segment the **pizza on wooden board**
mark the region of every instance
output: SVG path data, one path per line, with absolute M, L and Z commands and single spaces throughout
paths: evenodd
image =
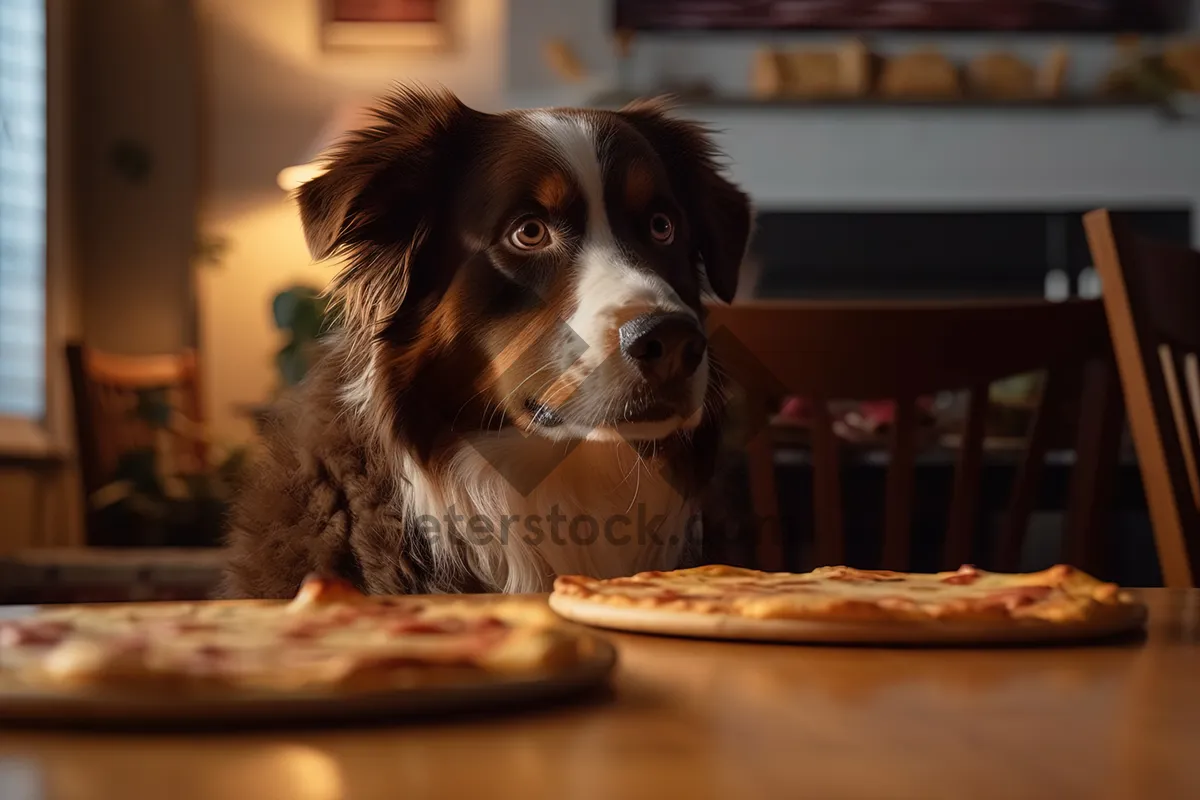
M 247 690 L 298 692 L 398 689 L 499 676 L 536 676 L 569 668 L 584 658 L 586 643 L 540 601 L 515 598 L 485 604 L 466 598 L 366 597 L 342 581 L 313 576 L 306 580 L 295 598 L 287 602 L 251 601 L 85 605 L 44 608 L 29 617 L 0 621 L 0 676 L 14 679 L 21 684 L 57 690 L 131 688 Z
M 549 605 L 565 618 L 602 627 L 668 634 L 851 641 L 900 640 L 1059 638 L 1115 632 L 1142 624 L 1146 609 L 1130 593 L 1064 564 L 1024 574 L 994 573 L 966 565 L 953 572 L 913 573 L 831 566 L 804 573 L 772 573 L 720 565 L 667 572 L 646 572 L 625 578 L 598 580 L 580 576 L 559 576 Z

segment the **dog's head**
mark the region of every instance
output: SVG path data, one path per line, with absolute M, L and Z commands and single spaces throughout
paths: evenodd
M 348 263 L 332 286 L 342 311 L 343 336 L 352 360 L 345 398 L 379 415 L 379 422 L 427 456 L 451 438 L 512 426 L 547 439 L 658 441 L 699 425 L 711 383 L 701 297 L 706 288 L 724 301 L 733 299 L 752 224 L 748 198 L 719 173 L 713 145 L 700 126 L 673 118 L 659 102 L 636 103 L 619 111 L 541 110 L 486 114 L 468 108 L 450 94 L 402 90 L 381 102 L 374 126 L 351 134 L 330 156 L 325 173 L 299 188 L 298 199 L 307 241 L 315 258 L 343 255 Z

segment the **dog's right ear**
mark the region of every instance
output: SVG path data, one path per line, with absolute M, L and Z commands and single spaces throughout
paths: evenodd
M 429 233 L 455 181 L 452 175 L 462 158 L 454 140 L 474 113 L 451 93 L 401 89 L 380 101 L 373 124 L 348 135 L 325 157 L 326 172 L 302 185 L 296 193 L 304 234 L 312 257 L 318 260 L 344 254 L 350 258 L 330 288 L 340 297 L 345 315 L 371 329 L 397 310 L 411 283 L 413 260 Z
M 456 124 L 472 112 L 449 92 L 434 92 L 403 88 L 384 98 L 374 112 L 374 124 L 348 134 L 325 158 L 326 172 L 302 185 L 296 194 L 307 244 L 314 259 L 326 259 L 340 250 L 369 242 L 372 225 L 385 215 L 391 223 L 401 222 L 401 229 L 389 228 L 389 238 L 415 231 L 430 207 L 428 191 L 439 156 L 448 152 L 440 140 L 451 136 Z

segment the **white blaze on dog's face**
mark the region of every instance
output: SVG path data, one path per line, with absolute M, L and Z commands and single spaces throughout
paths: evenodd
M 620 155 L 597 135 L 597 126 L 585 115 L 540 110 L 528 116 L 528 123 L 544 138 L 573 179 L 586 207 L 586 224 L 574 266 L 573 309 L 566 325 L 581 338 L 586 349 L 568 374 L 571 382 L 584 381 L 611 356 L 632 360 L 627 352 L 630 335 L 622 336 L 622 330 L 631 331 L 644 319 L 653 328 L 656 318 L 682 327 L 684 339 L 675 346 L 692 349 L 688 354 L 660 353 L 661 358 L 678 357 L 681 361 L 675 381 L 680 402 L 658 408 L 637 409 L 594 426 L 565 423 L 546 432 L 554 438 L 574 437 L 595 440 L 655 440 L 698 424 L 708 381 L 708 359 L 699 314 L 683 301 L 664 276 L 639 261 L 637 254 L 619 241 L 610 223 L 606 197 L 606 175 L 621 177 L 611 166 Z M 671 246 L 675 233 L 671 215 L 660 211 L 650 215 L 651 236 L 663 246 Z M 650 330 L 642 345 L 664 348 L 663 338 Z M 654 179 L 644 172 L 637 178 L 649 184 Z M 636 367 L 630 371 L 637 375 L 646 371 Z
M 620 111 L 540 110 L 490 115 L 470 110 L 449 95 L 397 94 L 381 112 L 379 126 L 356 134 L 333 156 L 329 172 L 300 189 L 300 204 L 310 246 L 319 257 L 340 251 L 350 257 L 336 287 L 345 304 L 347 333 L 361 340 L 362 375 L 349 375 L 354 401 L 427 456 L 454 443 L 457 437 L 512 427 L 548 441 L 591 440 L 661 441 L 699 424 L 713 383 L 703 323 L 702 284 L 723 300 L 732 300 L 750 232 L 751 213 L 747 197 L 717 172 L 712 144 L 699 126 L 670 117 L 657 103 L 636 104 Z

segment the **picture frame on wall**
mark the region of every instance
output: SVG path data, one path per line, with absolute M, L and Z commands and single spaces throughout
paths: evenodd
M 451 0 L 318 0 L 320 7 L 320 38 L 322 47 L 327 50 L 359 50 L 380 51 L 418 49 L 423 50 L 441 50 L 451 46 Z

